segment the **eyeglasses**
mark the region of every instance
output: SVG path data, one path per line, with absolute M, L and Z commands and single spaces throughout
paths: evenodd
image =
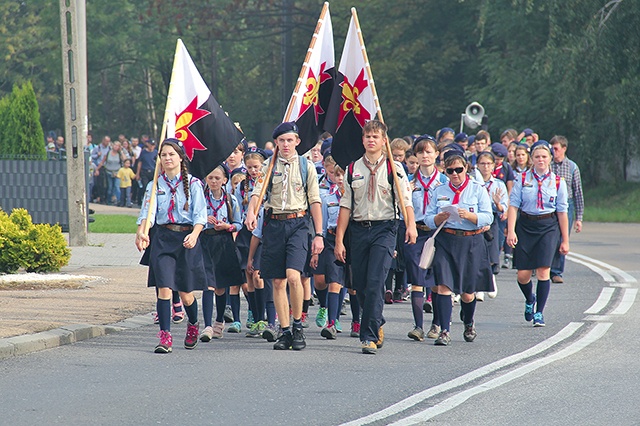
M 446 168 L 446 174 L 452 175 L 453 173 L 459 174 L 463 173 L 464 169 L 464 167 L 458 167 L 456 168 Z
M 490 166 L 494 164 L 495 163 L 489 162 L 480 162 L 476 164 L 479 166 Z

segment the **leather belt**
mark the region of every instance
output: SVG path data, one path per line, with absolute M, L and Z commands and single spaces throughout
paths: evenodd
M 350 222 L 352 223 L 359 226 L 369 228 L 373 226 L 388 223 L 393 221 L 390 220 L 378 220 L 374 221 L 354 221 Z
M 213 229 L 205 229 L 203 232 L 204 234 L 209 235 L 216 235 L 227 234 L 230 232 L 226 231 L 220 231 Z
M 528 219 L 531 220 L 541 220 L 549 218 L 554 217 L 556 216 L 556 212 L 546 213 L 548 214 L 535 215 L 531 215 L 521 211 L 520 213 L 523 217 Z
M 301 211 L 292 213 L 288 213 L 272 214 L 270 216 L 271 219 L 278 220 L 286 220 L 290 219 L 301 218 L 305 216 L 307 212 L 306 209 L 305 211 Z
M 431 231 L 431 228 L 426 225 L 425 224 L 421 222 L 417 222 L 416 224 L 416 228 L 419 230 L 426 231 Z
M 190 225 L 170 224 L 169 224 L 164 224 L 160 226 L 175 232 L 179 232 L 192 231 L 194 226 Z
M 483 232 L 483 230 L 481 229 L 470 231 L 461 230 L 449 228 L 443 228 L 442 230 L 447 233 L 457 236 L 470 236 L 477 235 Z

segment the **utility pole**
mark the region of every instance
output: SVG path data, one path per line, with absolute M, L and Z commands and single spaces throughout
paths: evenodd
M 283 0 L 282 9 L 282 19 L 283 33 L 281 46 L 282 56 L 282 85 L 281 106 L 282 114 L 284 115 L 290 99 L 293 86 L 292 71 L 292 24 L 293 4 L 293 0 Z
M 70 246 L 84 246 L 88 245 L 87 226 L 87 196 L 85 186 L 85 163 L 84 146 L 87 139 L 88 125 L 86 38 L 86 5 L 85 0 L 60 0 L 60 12 L 63 78 L 65 128 L 65 146 L 67 154 L 67 169 L 69 241 Z

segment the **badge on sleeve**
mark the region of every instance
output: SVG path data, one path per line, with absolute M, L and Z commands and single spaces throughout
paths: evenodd
M 556 197 L 551 196 L 549 202 L 552 203 L 554 202 L 554 198 Z
M 469 212 L 473 213 L 474 211 L 474 207 L 469 207 Z

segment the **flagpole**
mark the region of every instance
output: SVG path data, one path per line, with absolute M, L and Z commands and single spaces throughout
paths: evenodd
M 326 2 L 324 4 L 313 35 L 295 87 L 293 92 L 284 117 L 283 122 L 287 122 L 290 119 L 295 102 L 295 98 L 307 72 L 309 65 L 309 61 L 313 51 L 319 32 L 324 24 L 324 20 L 330 3 Z M 267 170 L 266 176 L 264 176 L 264 181 L 255 210 L 255 214 L 257 215 L 265 196 L 276 160 L 278 152 L 278 147 L 276 146 Z
M 171 77 L 168 91 L 167 100 L 160 138 L 160 142 L 158 146 L 158 153 L 160 153 L 162 148 L 162 143 L 166 136 L 170 110 L 170 102 L 172 94 L 172 85 L 175 77 L 176 61 L 180 47 L 181 39 L 178 39 L 175 51 Z M 144 235 L 148 235 L 151 224 L 151 218 L 152 214 L 155 209 L 157 186 L 158 178 L 160 167 L 160 161 L 156 159 L 153 182 L 152 184 L 147 216 L 144 229 L 143 231 Z
M 380 121 L 384 123 L 383 117 L 372 74 L 368 57 L 364 43 L 360 26 L 355 6 L 351 10 L 363 56 L 365 61 L 365 66 L 376 108 L 376 113 L 378 116 Z M 397 189 L 398 199 L 400 205 L 400 209 L 403 215 L 406 226 L 409 227 L 406 208 L 399 179 L 396 172 L 396 167 L 387 135 L 385 144 L 388 158 L 390 159 L 391 170 L 393 174 L 394 183 Z

